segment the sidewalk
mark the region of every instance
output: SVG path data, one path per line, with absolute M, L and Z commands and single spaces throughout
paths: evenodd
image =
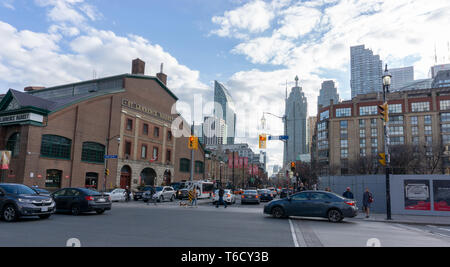
M 392 214 L 392 220 L 386 220 L 386 214 L 370 214 L 370 218 L 365 218 L 365 214 L 361 213 L 357 217 L 347 220 L 371 221 L 375 222 L 396 223 L 408 224 L 429 225 L 433 225 L 450 226 L 450 216 L 431 216 L 409 215 L 398 215 Z

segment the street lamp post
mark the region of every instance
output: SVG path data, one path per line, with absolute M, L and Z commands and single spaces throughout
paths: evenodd
M 103 187 L 103 191 L 106 192 L 106 184 L 107 176 L 106 172 L 107 166 L 107 158 L 105 157 L 104 161 L 104 178 Z M 105 156 L 107 155 L 108 155 L 108 153 L 109 141 L 110 141 L 115 138 L 117 138 L 118 143 L 120 143 L 120 135 L 116 135 L 116 136 L 110 138 L 106 138 L 106 145 L 105 152 Z
M 386 167 L 385 171 L 386 175 L 386 204 L 387 220 L 391 220 L 391 207 L 390 184 L 390 156 L 388 148 L 389 142 L 388 121 L 384 121 L 384 147 L 386 159 Z M 385 70 L 384 74 L 382 78 L 383 84 L 383 98 L 384 104 L 388 103 L 387 102 L 387 93 L 389 93 L 389 87 L 391 83 L 391 80 L 392 76 L 389 72 L 386 64 Z

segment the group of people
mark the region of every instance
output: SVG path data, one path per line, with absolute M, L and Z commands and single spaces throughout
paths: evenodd
M 367 187 L 363 195 L 363 209 L 366 214 L 366 218 L 369 218 L 371 204 L 372 204 L 374 200 L 373 195 L 369 190 Z M 354 196 L 352 192 L 351 191 L 350 187 L 347 187 L 345 192 L 341 195 L 344 195 L 342 196 L 348 199 L 354 199 Z M 331 190 L 328 186 L 325 190 L 326 191 L 331 192 Z

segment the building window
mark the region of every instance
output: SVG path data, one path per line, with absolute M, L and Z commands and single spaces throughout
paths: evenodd
M 377 119 L 373 118 L 371 120 L 371 127 L 377 127 Z
M 446 110 L 450 109 L 450 100 L 441 100 L 440 103 L 440 110 Z
M 390 137 L 390 143 L 393 145 L 403 145 L 404 143 L 404 137 L 402 136 L 399 136 L 395 137 Z
M 450 134 L 444 134 L 446 135 L 442 135 L 442 140 L 443 144 L 449 144 L 450 142 Z
M 340 125 L 341 129 L 347 129 L 348 127 L 348 121 L 340 121 Z
M 365 148 L 361 148 L 360 151 L 360 157 L 366 157 L 366 149 Z
M 441 132 L 444 133 L 450 133 L 450 124 L 442 124 L 441 127 Z
M 142 145 L 141 150 L 141 157 L 142 159 L 146 159 L 147 157 L 147 145 Z
M 132 143 L 128 141 L 126 141 L 125 144 L 125 156 L 129 156 L 128 157 L 131 155 L 131 151 Z
M 322 111 L 324 112 L 320 113 L 320 121 L 322 121 L 326 119 L 329 119 L 329 110 L 325 110 L 327 111 Z
M 360 107 L 360 116 L 373 115 L 377 115 L 378 113 L 377 106 L 362 106 L 364 107 Z
M 172 133 L 173 132 L 169 131 L 167 133 L 167 141 L 171 141 L 172 139 Z
M 166 162 L 169 163 L 171 162 L 171 150 L 167 150 L 166 153 Z
M 105 150 L 105 146 L 99 143 L 91 142 L 85 142 L 83 143 L 82 152 L 82 161 L 88 162 L 103 163 L 104 163 Z
M 378 148 L 376 147 L 372 147 L 371 152 L 373 156 L 377 156 L 378 150 Z
M 131 119 L 127 119 L 126 122 L 126 130 L 131 131 L 133 127 L 133 120 Z
M 14 157 L 18 156 L 20 151 L 20 134 L 18 133 L 13 133 L 8 139 L 6 145 L 6 150 L 11 151 L 11 156 Z
M 390 116 L 389 119 L 389 124 L 394 125 L 404 124 L 403 123 L 403 116 L 401 115 L 397 115 L 399 116 Z
M 50 169 L 46 171 L 46 179 L 45 184 L 46 188 L 60 188 L 61 186 L 62 171 L 60 170 Z
M 419 145 L 419 138 L 420 137 L 416 136 L 412 138 L 412 143 L 415 145 Z
M 390 126 L 389 129 L 389 134 L 392 135 L 403 135 L 404 133 L 404 129 L 401 125 L 400 127 L 398 126 Z
M 378 135 L 378 133 L 377 128 L 372 128 L 371 131 L 371 137 L 377 137 Z
M 424 117 L 424 124 L 428 125 L 432 124 L 432 119 L 431 115 L 427 115 L 425 116 Z
M 411 104 L 412 108 L 412 112 L 423 112 L 430 111 L 430 103 L 428 102 L 416 102 Z
M 143 126 L 143 135 L 147 135 L 146 136 L 148 135 L 149 125 L 144 123 Z
M 153 152 L 152 157 L 153 155 L 153 160 L 158 160 L 158 152 L 159 152 L 157 147 L 153 147 Z
M 348 130 L 346 129 L 341 129 L 340 131 L 340 135 L 341 139 L 347 139 L 348 137 Z
M 365 138 L 366 134 L 365 129 L 360 129 L 360 138 Z
M 389 113 L 392 114 L 403 113 L 402 110 L 402 104 L 392 104 L 388 106 L 389 108 Z
M 71 154 L 71 140 L 67 138 L 59 136 L 53 135 L 43 135 L 42 137 L 41 148 L 41 156 L 46 157 L 55 158 L 66 159 L 70 160 Z
M 154 137 L 157 137 L 158 139 L 159 135 L 159 127 L 154 127 Z
M 351 108 L 340 108 L 336 109 L 336 117 L 350 117 L 351 115 Z
M 190 160 L 188 159 L 183 158 L 181 159 L 180 160 L 180 172 L 190 172 Z
M 441 122 L 450 122 L 450 113 L 442 113 L 440 117 L 441 118 Z
M 327 129 L 327 122 L 320 122 L 322 123 L 318 123 L 318 131 L 323 131 Z
M 200 161 L 195 161 L 195 173 L 199 174 L 203 174 L 204 172 L 204 163 Z
M 412 118 L 411 116 L 411 124 L 414 125 L 418 125 L 418 117 L 417 116 L 413 116 Z
M 366 120 L 362 119 L 359 119 L 359 127 L 361 128 L 365 128 L 366 126 L 366 122 L 365 124 Z
M 425 142 L 427 146 L 433 145 L 432 144 L 432 136 L 426 136 L 425 138 Z
M 426 135 L 432 135 L 432 126 L 425 126 L 424 133 Z
M 360 148 L 365 148 L 366 146 L 366 139 L 364 138 L 365 139 L 360 139 Z
M 371 138 L 371 147 L 378 147 L 378 139 L 376 138 Z
M 341 149 L 341 159 L 347 159 L 348 157 L 348 149 Z
M 348 148 L 348 140 L 341 140 L 341 148 Z
M 412 135 L 419 135 L 418 127 L 417 126 L 413 126 L 412 129 Z

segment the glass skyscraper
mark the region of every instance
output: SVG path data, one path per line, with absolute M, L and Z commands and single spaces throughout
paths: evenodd
M 321 106 L 325 107 L 330 105 L 330 100 L 333 100 L 334 105 L 335 104 L 339 103 L 339 95 L 337 92 L 334 81 L 330 80 L 328 81 L 324 81 L 322 84 L 319 97 L 318 98 L 318 106 L 323 105 Z
M 217 106 L 215 108 L 215 117 L 224 120 L 226 125 L 226 144 L 235 144 L 236 126 L 236 116 L 234 102 L 230 94 L 223 84 L 222 84 L 215 80 L 214 100 Z
M 351 55 L 351 94 L 352 98 L 359 94 L 364 94 L 382 91 L 382 62 L 380 59 L 379 55 L 374 55 L 370 49 L 365 49 L 365 45 L 361 45 L 357 46 L 350 47 Z

